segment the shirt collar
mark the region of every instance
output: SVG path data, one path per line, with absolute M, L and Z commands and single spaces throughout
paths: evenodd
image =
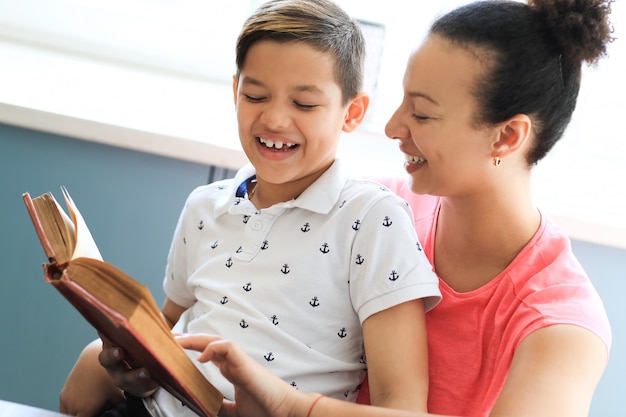
M 323 214 L 328 213 L 336 204 L 348 178 L 347 174 L 339 160 L 335 160 L 333 164 L 312 184 L 297 198 L 286 202 L 276 204 L 274 207 L 279 206 L 285 208 L 297 207 Z M 247 183 L 256 177 L 254 168 L 250 163 L 239 170 L 230 184 L 228 188 L 228 192 L 224 193 L 224 197 L 217 203 L 215 214 L 218 216 L 227 212 L 229 207 L 242 201 L 245 197 L 245 193 L 242 194 L 241 190 L 245 190 Z

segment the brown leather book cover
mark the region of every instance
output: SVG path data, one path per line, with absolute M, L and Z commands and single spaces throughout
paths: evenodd
M 95 254 L 96 258 L 77 256 L 76 248 L 69 248 L 75 254 L 68 262 L 57 263 L 56 254 L 60 251 L 52 245 L 47 234 L 63 229 L 65 234 L 69 229 L 44 223 L 52 218 L 58 220 L 63 216 L 48 216 L 38 212 L 45 210 L 39 201 L 34 202 L 28 193 L 24 193 L 23 198 L 39 239 L 49 262 L 44 264 L 44 279 L 60 292 L 100 334 L 125 350 L 129 358 L 129 364 L 134 367 L 145 367 L 159 384 L 197 414 L 206 417 L 216 417 L 224 397 L 200 372 L 174 338 L 149 290 L 144 286 L 114 266 L 97 258 L 99 254 L 91 236 L 79 212 L 67 193 L 66 200 L 74 226 L 76 247 L 80 247 L 79 239 L 85 239 L 88 249 L 83 248 L 81 252 Z M 45 206 L 53 210 L 61 208 L 47 193 Z M 68 237 L 57 241 L 73 242 Z

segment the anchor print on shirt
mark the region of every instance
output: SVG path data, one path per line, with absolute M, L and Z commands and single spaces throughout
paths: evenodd
M 243 291 L 250 292 L 252 290 L 252 286 L 251 282 L 249 282 L 244 285 L 241 287 L 245 290 Z
M 326 254 L 330 252 L 330 251 L 328 243 L 325 242 L 319 249 L 321 253 Z
M 218 247 L 219 243 L 219 241 L 217 240 L 213 242 L 210 247 L 212 248 L 210 249 L 216 249 Z
M 269 245 L 267 240 L 264 240 L 262 243 L 261 247 L 260 248 L 261 250 L 265 250 L 268 249 Z
M 247 329 L 249 326 L 249 324 L 243 319 L 242 319 L 239 324 L 242 329 Z
M 345 327 L 342 327 L 338 333 L 337 333 L 340 338 L 345 338 L 347 336 L 347 332 Z
M 273 325 L 278 325 L 279 323 L 278 319 L 276 315 L 272 315 L 270 318 Z
M 358 219 L 353 223 L 352 228 L 354 231 L 358 231 L 359 230 L 361 225 L 361 221 Z
M 423 251 L 422 247 L 419 241 L 417 243 L 416 241 L 416 246 L 418 250 L 419 251 L 421 251 L 419 252 Z
M 247 224 L 249 220 L 252 217 L 248 215 L 244 215 L 243 218 L 243 223 L 246 224 Z
M 390 227 L 391 226 L 393 222 L 391 220 L 388 216 L 385 216 L 385 217 L 382 224 L 386 227 Z
M 201 220 L 199 224 L 198 225 L 198 229 L 201 230 L 204 228 L 204 224 L 202 220 Z
M 281 272 L 285 275 L 289 274 L 291 271 L 288 265 L 289 264 L 284 264 L 281 269 Z
M 307 221 L 300 229 L 301 231 L 305 233 L 309 232 L 311 230 L 310 225 Z
M 399 279 L 400 277 L 396 271 L 394 270 L 393 269 L 388 278 L 391 281 L 395 281 Z
M 310 306 L 314 307 L 318 307 L 320 304 L 319 300 L 317 296 L 314 296 L 309 303 Z
M 232 257 L 229 257 L 226 262 L 225 265 L 229 268 L 231 268 L 233 264 Z
M 272 352 L 268 352 L 268 353 L 264 355 L 264 357 L 266 360 L 266 361 L 270 362 L 275 360 L 275 358 Z
M 229 299 L 227 298 L 229 297 L 223 296 L 221 300 L 220 299 L 220 304 L 224 305 L 228 303 Z
M 297 385 L 295 381 L 292 381 L 290 384 L 293 388 L 298 389 Z
M 364 263 L 365 259 L 361 254 L 357 254 L 355 262 L 358 265 L 362 265 Z

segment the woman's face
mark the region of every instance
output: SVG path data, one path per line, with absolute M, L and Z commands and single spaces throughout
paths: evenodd
M 477 127 L 473 119 L 476 109 L 476 103 L 472 93 L 476 78 L 482 74 L 484 67 L 476 56 L 437 35 L 431 35 L 419 49 L 410 57 L 403 82 L 404 93 L 402 102 L 387 124 L 385 131 L 388 137 L 399 140 L 399 147 L 406 157 L 406 171 L 410 174 L 412 190 L 417 193 L 449 196 L 474 193 L 487 186 L 487 171 L 492 168 L 492 144 L 497 135 L 497 129 L 492 127 Z

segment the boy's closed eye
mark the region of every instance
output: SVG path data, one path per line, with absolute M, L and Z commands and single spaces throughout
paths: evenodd
M 300 102 L 295 101 L 293 102 L 295 106 L 303 110 L 311 110 L 319 106 L 316 104 L 307 104 Z
M 254 96 L 247 94 L 242 94 L 248 102 L 255 103 L 263 102 L 265 99 L 265 97 L 260 97 Z

